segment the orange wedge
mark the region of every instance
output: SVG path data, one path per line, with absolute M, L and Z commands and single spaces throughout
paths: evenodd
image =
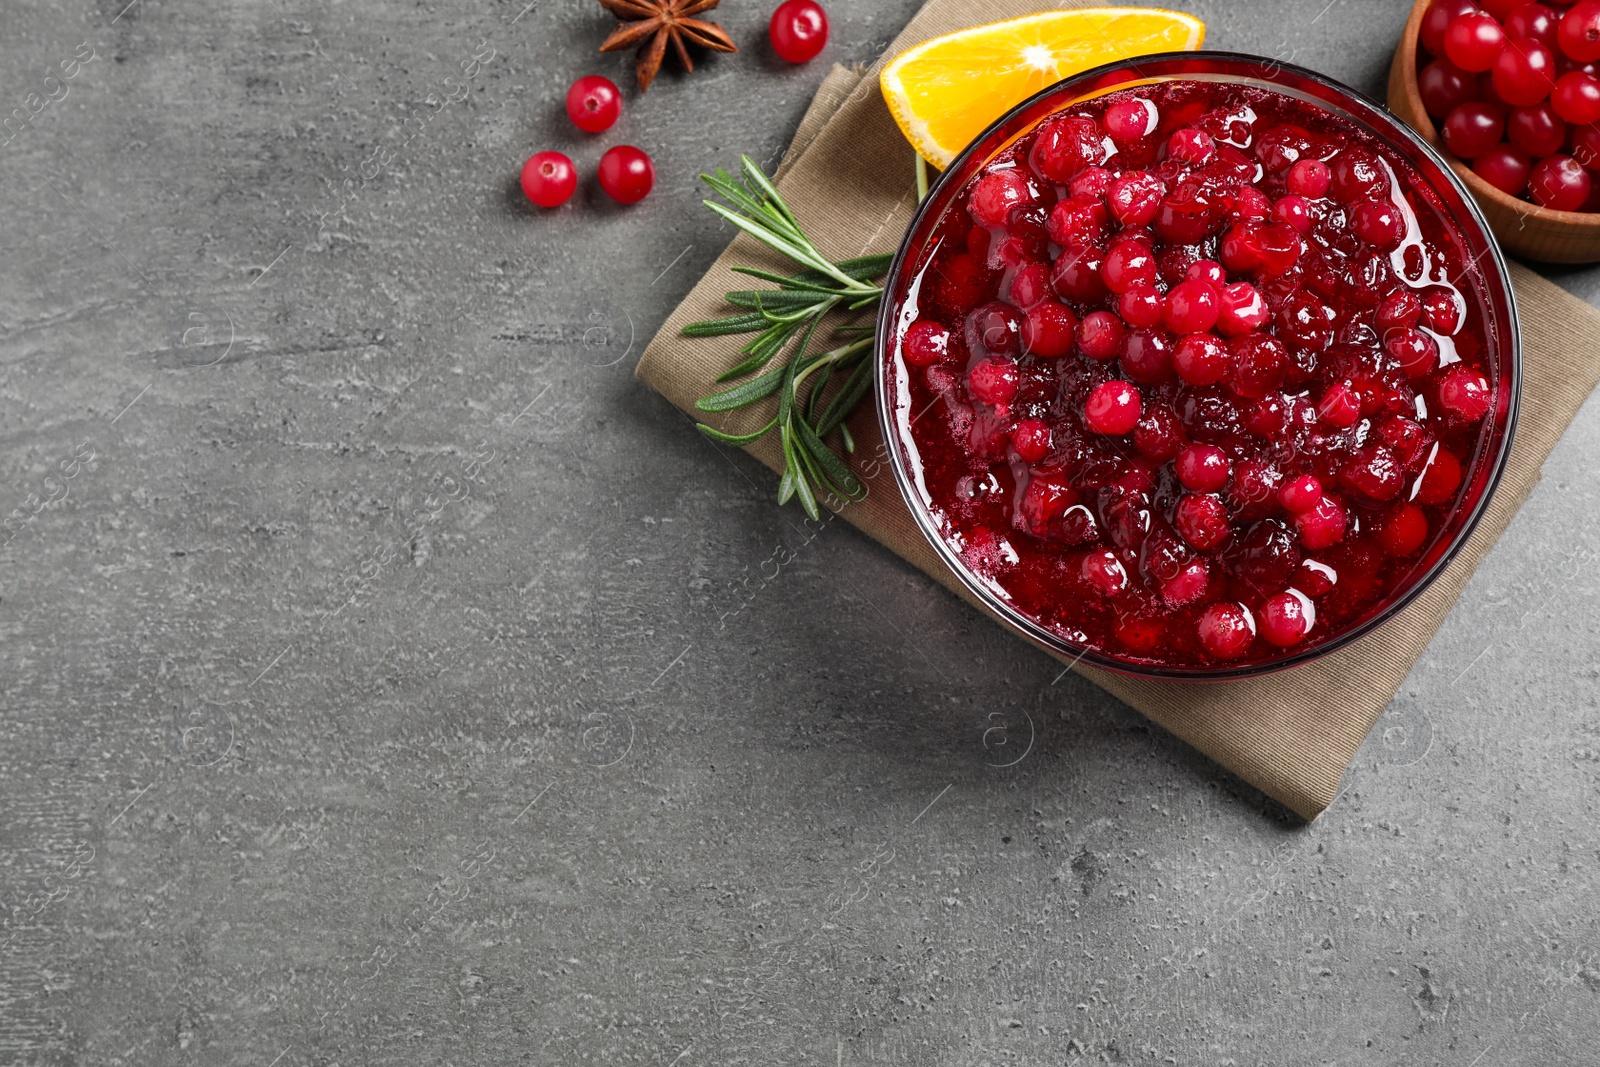
M 1205 23 L 1185 13 L 1152 8 L 1097 7 L 1054 11 L 966 29 L 925 42 L 898 55 L 881 71 L 880 84 L 889 108 L 906 137 L 924 159 L 942 169 L 980 133 L 1018 103 L 1062 79 L 1111 61 L 1160 52 L 1198 49 L 1204 40 Z

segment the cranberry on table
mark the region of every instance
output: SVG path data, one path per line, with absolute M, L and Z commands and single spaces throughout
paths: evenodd
M 1527 190 L 1532 164 L 1529 155 L 1510 145 L 1501 143 L 1481 154 L 1473 163 L 1473 171 L 1491 185 L 1513 196 L 1521 197 Z
M 618 145 L 608 150 L 601 158 L 598 174 L 600 186 L 613 200 L 625 205 L 635 203 L 645 198 L 653 188 L 655 172 L 651 158 L 639 148 L 628 145 Z
M 621 94 L 617 86 L 609 79 L 599 75 L 591 75 L 577 79 L 568 90 L 565 103 L 568 118 L 581 130 L 592 133 L 601 132 L 614 125 L 621 113 Z
M 520 182 L 523 192 L 530 201 L 542 208 L 554 208 L 566 202 L 577 188 L 577 174 L 570 158 L 559 152 L 547 151 L 538 153 L 528 159 L 522 168 Z
M 1450 22 L 1443 36 L 1443 50 L 1446 57 L 1459 68 L 1471 72 L 1488 71 L 1506 43 L 1506 37 L 1503 27 L 1494 17 L 1483 11 L 1472 11 L 1457 17 Z
M 1565 155 L 1550 155 L 1536 163 L 1529 177 L 1529 191 L 1534 201 L 1542 206 L 1561 211 L 1581 211 L 1588 201 L 1591 190 L 1591 179 L 1588 173 L 1573 157 Z
M 774 11 L 769 24 L 769 35 L 775 52 L 788 63 L 805 63 L 817 57 L 826 46 L 829 33 L 829 23 L 823 7 L 814 0 L 786 0 Z

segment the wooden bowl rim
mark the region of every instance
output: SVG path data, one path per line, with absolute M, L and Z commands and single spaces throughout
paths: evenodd
M 1403 86 L 1412 114 L 1409 120 L 1426 140 L 1440 148 L 1441 153 L 1473 193 L 1517 214 L 1552 224 L 1587 230 L 1600 230 L 1600 212 L 1574 212 L 1552 209 L 1511 195 L 1490 184 L 1476 174 L 1466 162 L 1450 154 L 1443 147 L 1442 138 L 1421 100 L 1418 79 L 1417 57 L 1422 17 L 1435 0 L 1416 0 L 1402 36 L 1400 61 Z

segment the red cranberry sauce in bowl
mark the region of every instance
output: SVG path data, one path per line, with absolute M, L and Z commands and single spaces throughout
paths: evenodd
M 1151 78 L 1161 61 L 1139 60 L 1137 72 L 1095 71 L 1025 103 L 950 167 L 914 223 L 891 278 L 881 326 L 879 398 L 898 481 L 925 532 L 966 584 L 1022 631 L 1059 650 L 1123 673 L 1168 678 L 1239 678 L 1320 656 L 1376 625 L 1416 594 L 1460 547 L 1491 493 L 1508 449 L 1520 379 L 1513 307 L 1498 251 L 1448 167 L 1371 105 L 1316 75 L 1243 57 L 1189 56 L 1167 60 L 1182 71 Z M 1216 75 L 1244 62 L 1251 77 Z

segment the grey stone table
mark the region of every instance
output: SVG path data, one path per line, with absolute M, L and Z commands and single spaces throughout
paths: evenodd
M 580 139 L 560 112 L 565 85 L 585 71 L 627 80 L 630 58 L 593 53 L 610 20 L 589 0 L 6 0 L 0 49 L 0 227 L 0 513 L 0 1064 L 1074 1064 L 1593 1064 L 1600 999 L 1596 567 L 1600 409 L 1591 404 L 1354 764 L 1333 810 L 1309 827 L 993 626 L 865 539 L 836 524 L 802 538 L 755 463 L 712 446 L 630 374 L 643 343 L 729 237 L 697 203 L 700 170 L 781 150 L 825 66 L 785 68 L 763 44 L 766 3 L 727 0 L 719 17 L 746 49 L 635 98 L 614 137 Z M 1407 5 L 1374 1 L 1191 2 L 1217 46 L 1278 54 L 1377 92 Z M 645 204 L 618 210 L 587 181 L 571 206 L 540 217 L 514 191 L 519 161 L 541 146 L 567 149 L 587 174 L 616 139 L 653 152 L 661 180 Z M 914 0 L 835 1 L 832 61 L 870 60 L 911 15 Z M 1559 280 L 1588 299 L 1600 298 L 1600 274 L 1578 270 Z

